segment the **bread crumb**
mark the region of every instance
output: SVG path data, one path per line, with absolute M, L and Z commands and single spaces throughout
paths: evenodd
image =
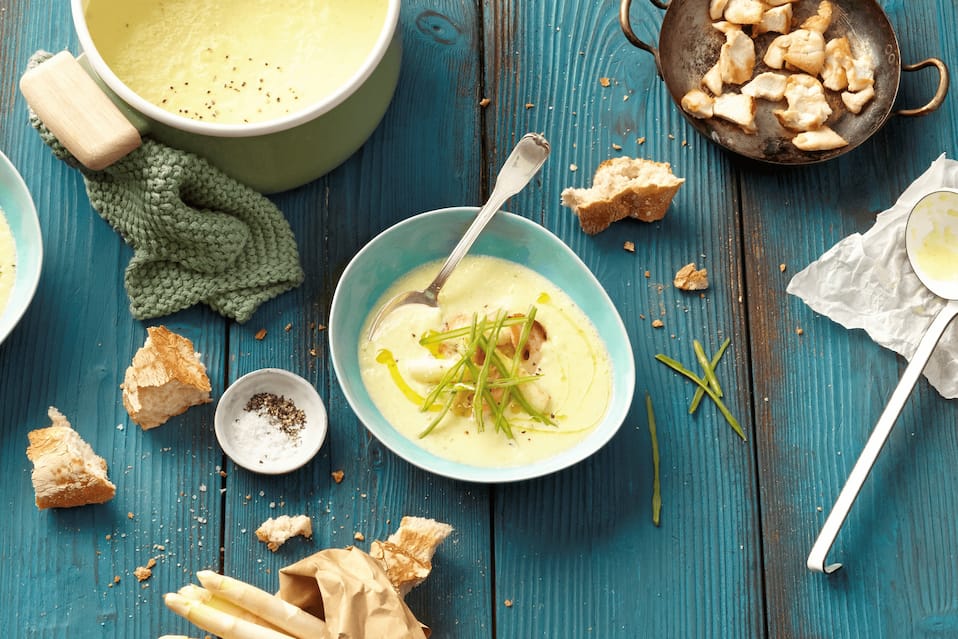
M 609 87 L 611 83 L 609 78 L 607 77 L 600 77 L 599 80 L 599 84 L 603 87 Z
M 316 348 L 312 347 L 313 348 L 310 348 L 308 352 L 312 357 L 316 357 L 318 356 L 318 352 Z
M 508 608 L 511 608 L 513 605 L 513 601 L 510 599 L 506 599 L 504 602 L 504 606 Z
M 646 318 L 645 314 L 641 314 L 640 312 L 639 317 L 641 320 L 645 320 Z
M 673 280 L 674 286 L 680 290 L 691 291 L 704 290 L 708 288 L 707 269 L 697 270 L 694 262 L 686 265 L 677 271 Z
M 785 263 L 781 263 L 779 266 L 780 272 L 785 272 L 787 268 L 787 266 Z
M 292 327 L 292 323 L 287 323 L 284 328 L 285 333 L 290 331 Z
M 616 143 L 612 143 L 611 146 L 614 150 L 618 151 L 622 150 L 622 146 Z
M 646 141 L 646 137 L 643 136 L 636 139 L 637 144 L 639 145 L 643 145 Z
M 331 477 L 333 478 L 334 482 L 338 484 L 342 482 L 344 478 L 344 470 L 336 470 L 331 473 Z
M 659 319 L 655 319 L 657 320 L 653 320 L 651 324 L 653 328 L 660 328 L 664 327 L 664 322 Z
M 796 334 L 801 336 L 804 332 L 802 328 L 801 327 L 797 327 L 795 330 Z
M 267 544 L 268 549 L 274 552 L 290 538 L 296 536 L 302 536 L 308 539 L 312 537 L 312 527 L 310 518 L 306 515 L 299 515 L 291 517 L 287 515 L 281 515 L 275 519 L 271 517 L 261 524 L 255 532 L 258 539 Z
M 113 583 L 120 583 L 121 579 L 122 578 L 118 575 L 116 575 L 115 577 L 114 575 Z
M 569 170 L 573 172 L 577 171 L 578 170 L 578 166 L 575 164 L 573 163 L 569 165 Z
M 479 106 L 483 108 L 487 107 L 491 102 L 491 100 L 487 97 L 483 97 L 479 102 Z
M 353 538 L 354 540 L 359 541 L 365 541 L 365 537 L 363 533 L 358 531 L 354 533 Z
M 527 110 L 530 109 L 534 108 L 535 104 L 533 103 L 527 103 L 524 105 Z
M 261 328 L 254 336 L 256 340 L 260 341 L 264 339 L 267 333 L 266 329 L 265 328 Z
M 675 139 L 675 137 L 672 133 L 668 134 L 668 139 L 673 140 Z
M 644 277 L 648 280 L 651 276 L 651 274 L 649 270 L 646 270 L 644 273 Z
M 624 250 L 634 253 L 635 251 L 635 247 L 634 242 L 630 241 L 625 241 L 623 245 Z
M 150 558 L 148 561 L 146 566 L 139 566 L 132 572 L 139 582 L 142 582 L 148 579 L 152 576 L 152 569 L 156 564 L 155 558 Z
M 133 512 L 128 512 L 127 514 L 127 518 L 131 520 L 135 518 L 135 516 Z

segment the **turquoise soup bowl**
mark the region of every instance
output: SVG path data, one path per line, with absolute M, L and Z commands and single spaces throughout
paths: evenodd
M 43 251 L 41 232 L 34 203 L 28 190 L 19 173 L 6 156 L 0 153 L 0 206 L 11 229 L 17 254 L 16 276 L 10 296 L 5 307 L 0 308 L 0 344 L 4 341 L 25 313 L 35 293 L 40 277 Z
M 511 260 L 540 273 L 566 292 L 591 319 L 609 352 L 613 371 L 613 392 L 607 412 L 601 423 L 585 438 L 572 447 L 552 457 L 522 466 L 508 467 L 484 467 L 450 461 L 428 452 L 396 430 L 376 407 L 365 386 L 360 373 L 359 348 L 364 323 L 383 294 L 400 276 L 425 263 L 445 258 L 478 212 L 477 208 L 464 207 L 438 210 L 420 214 L 399 223 L 380 234 L 358 253 L 345 270 L 336 288 L 329 318 L 328 334 L 332 363 L 345 397 L 365 427 L 384 445 L 410 463 L 439 475 L 462 480 L 487 483 L 523 480 L 552 473 L 585 459 L 606 444 L 620 428 L 631 406 L 635 382 L 635 368 L 631 344 L 618 312 L 599 282 L 572 250 L 545 228 L 525 218 L 505 212 L 498 213 L 479 237 L 471 252 Z

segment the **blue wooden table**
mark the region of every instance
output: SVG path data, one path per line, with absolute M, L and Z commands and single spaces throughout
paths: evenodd
M 862 147 L 826 164 L 784 170 L 742 161 L 699 137 L 673 105 L 648 55 L 628 45 L 617 24 L 618 1 L 406 0 L 400 17 L 404 52 L 399 89 L 382 124 L 364 147 L 337 170 L 309 185 L 273 197 L 294 228 L 306 273 L 304 285 L 262 306 L 247 324 L 235 325 L 202 306 L 151 322 L 132 320 L 121 278 L 132 252 L 89 205 L 79 174 L 54 158 L 32 130 L 16 82 L 35 49 L 79 51 L 66 2 L 0 1 L 0 147 L 17 165 L 34 195 L 44 235 L 45 264 L 37 295 L 21 323 L 0 348 L 0 629 L 9 637 L 148 637 L 196 630 L 163 607 L 162 597 L 208 567 L 273 590 L 279 568 L 316 550 L 383 539 L 407 513 L 444 520 L 457 529 L 436 556 L 434 573 L 407 601 L 438 638 L 694 637 L 958 637 L 958 408 L 921 381 L 839 537 L 835 550 L 847 567 L 830 578 L 805 569 L 806 554 L 905 365 L 901 357 L 815 313 L 784 291 L 791 276 L 843 237 L 866 229 L 940 153 L 956 153 L 958 110 L 953 96 L 932 116 L 892 119 Z M 546 133 L 554 153 L 536 182 L 507 206 L 555 232 L 587 263 L 615 301 L 632 339 L 638 379 L 633 407 L 619 434 L 592 458 L 553 476 L 509 485 L 473 485 L 431 476 L 396 457 L 368 435 L 348 406 L 331 369 L 324 327 L 337 278 L 351 257 L 377 232 L 419 211 L 481 202 L 497 169 L 517 138 L 530 129 Z M 147 433 L 129 421 L 117 387 L 148 326 L 161 323 L 193 340 L 208 366 L 216 399 L 237 376 L 262 367 L 283 367 L 311 379 L 328 405 L 331 433 L 312 463 L 289 475 L 268 478 L 235 467 L 212 435 L 214 403 L 196 408 Z M 621 222 L 593 238 L 558 201 L 562 188 L 585 185 L 599 162 L 621 154 L 669 162 L 687 181 L 660 223 Z M 37 512 L 25 450 L 28 430 L 44 426 L 50 405 L 60 408 L 108 463 L 118 494 L 108 505 Z M 908 62 L 934 55 L 954 66 L 958 59 L 958 6 L 951 0 L 882 0 Z M 693 338 L 714 349 L 727 336 L 733 345 L 720 368 L 730 407 L 742 421 L 749 441 L 739 441 L 710 404 L 688 416 L 692 388 L 652 358 L 661 351 L 691 362 Z M 313 540 L 294 539 L 273 554 L 252 533 L 263 520 L 282 513 L 312 515 Z M 655 402 L 661 458 L 662 526 L 651 523 L 652 468 L 644 400 L 647 391 Z M 670 286 L 675 269 L 692 260 L 708 268 L 712 286 L 703 296 L 689 296 Z M 923 105 L 938 82 L 931 71 L 905 75 L 898 105 Z M 640 35 L 655 39 L 662 11 L 637 0 L 632 14 Z M 139 583 L 132 571 L 155 558 L 152 578 Z

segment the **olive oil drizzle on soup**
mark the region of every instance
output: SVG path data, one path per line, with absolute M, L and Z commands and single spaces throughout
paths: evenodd
M 441 291 L 439 310 L 417 305 L 403 306 L 387 316 L 371 341 L 365 339 L 371 318 L 367 319 L 359 349 L 361 374 L 368 392 L 381 413 L 399 432 L 432 454 L 457 462 L 486 467 L 513 467 L 552 457 L 584 439 L 604 419 L 612 394 L 612 369 L 606 346 L 586 315 L 565 293 L 544 277 L 520 264 L 487 256 L 467 256 Z M 452 326 L 469 325 L 474 315 L 492 318 L 498 313 L 523 314 L 535 306 L 536 320 L 545 330 L 546 340 L 537 348 L 539 378 L 527 383 L 537 385 L 535 396 L 547 402 L 544 412 L 554 420 L 555 426 L 537 422 L 517 410 L 509 415 L 514 438 L 495 430 L 491 416 L 481 432 L 469 411 L 448 412 L 428 435 L 420 436 L 438 413 L 421 410 L 422 401 L 438 383 L 431 369 L 442 370 L 451 360 L 420 344 L 420 338 L 431 332 L 442 332 Z M 372 310 L 374 316 L 382 304 L 399 292 L 424 289 L 442 265 L 436 261 L 407 273 L 385 293 Z
M 89 31 L 100 55 L 119 79 L 142 98 L 174 114 L 193 119 L 221 123 L 238 124 L 276 119 L 301 110 L 327 97 L 350 79 L 362 66 L 382 31 L 387 11 L 387 0 L 286 0 L 276 4 L 260 0 L 89 0 L 84 11 Z

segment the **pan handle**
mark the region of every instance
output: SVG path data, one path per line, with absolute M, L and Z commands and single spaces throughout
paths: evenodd
M 631 44 L 650 53 L 654 56 L 658 68 L 659 56 L 657 48 L 641 40 L 633 31 L 630 18 L 630 12 L 632 0 L 621 0 L 619 16 L 620 26 L 624 34 Z M 654 6 L 664 10 L 668 9 L 670 2 L 666 2 L 662 0 L 650 0 Z
M 894 112 L 895 115 L 912 117 L 925 115 L 934 111 L 940 107 L 946 97 L 949 87 L 949 73 L 946 65 L 942 60 L 935 58 L 928 58 L 928 59 L 909 65 L 903 65 L 901 70 L 909 72 L 914 71 L 931 66 L 935 66 L 938 70 L 940 78 L 937 90 L 933 98 L 925 105 L 920 108 L 899 110 Z

